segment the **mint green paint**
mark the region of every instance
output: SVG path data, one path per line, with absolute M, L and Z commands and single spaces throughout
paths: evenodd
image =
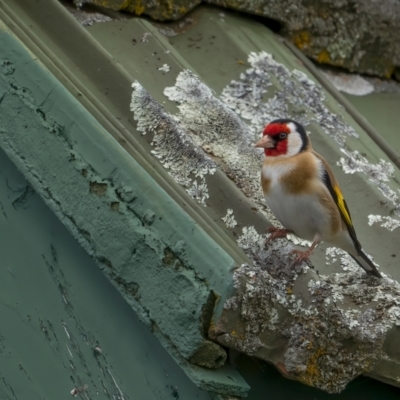
M 4 152 L 0 148 L 0 235 L 2 239 L 0 275 L 0 380 L 0 399 L 5 400 L 67 400 L 74 399 L 69 392 L 75 387 L 87 385 L 86 397 L 82 395 L 77 399 L 126 400 L 176 400 L 178 393 L 180 399 L 210 400 L 210 395 L 194 385 L 160 344 L 156 337 L 142 324 L 136 315 L 87 254 L 31 187 Z M 100 346 L 102 354 L 94 353 L 95 346 Z
M 0 145 L 27 178 L 35 189 L 97 263 L 144 322 L 154 330 L 170 350 L 176 349 L 176 357 L 190 357 L 204 340 L 200 319 L 203 305 L 212 289 L 221 296 L 221 307 L 232 285 L 231 272 L 236 263 L 213 241 L 183 211 L 117 143 L 15 38 L 5 31 L 0 31 L 0 89 L 1 96 Z M 223 385 L 222 391 L 244 394 L 248 388 L 239 376 L 235 383 Z M 169 267 L 163 260 L 169 248 L 179 262 L 180 268 Z M 202 376 L 199 368 L 195 374 L 205 388 L 213 375 L 207 372 Z

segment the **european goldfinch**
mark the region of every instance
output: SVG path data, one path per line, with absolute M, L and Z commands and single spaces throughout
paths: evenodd
M 285 237 L 287 233 L 293 233 L 300 238 L 312 241 L 311 247 L 305 252 L 298 250 L 293 251 L 297 254 L 295 263 L 308 259 L 315 248 L 321 241 L 325 241 L 346 251 L 368 273 L 380 278 L 382 277 L 375 266 L 363 251 L 355 232 L 349 211 L 337 181 L 331 169 L 323 157 L 314 151 L 309 138 L 301 124 L 289 119 L 277 119 L 265 126 L 263 133 L 263 138 L 256 143 L 255 147 L 264 148 L 265 158 L 262 168 L 261 177 L 262 188 L 267 204 L 278 220 L 285 229 L 271 228 L 268 241 L 280 237 Z

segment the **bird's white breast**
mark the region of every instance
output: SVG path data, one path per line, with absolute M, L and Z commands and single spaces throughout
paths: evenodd
M 276 217 L 285 228 L 291 230 L 299 237 L 308 240 L 313 240 L 317 233 L 324 237 L 329 224 L 326 213 L 322 205 L 319 201 L 319 197 L 312 193 L 306 193 L 296 194 L 290 193 L 281 181 L 282 176 L 287 174 L 297 166 L 291 163 L 280 163 L 273 165 L 264 165 L 262 169 L 263 176 L 270 181 L 268 193 L 265 194 L 266 201 L 269 207 Z

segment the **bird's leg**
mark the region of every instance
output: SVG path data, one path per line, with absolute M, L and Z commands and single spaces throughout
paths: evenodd
M 293 231 L 282 228 L 270 227 L 271 228 L 267 228 L 266 232 L 270 234 L 267 239 L 265 243 L 267 244 L 269 242 L 278 238 L 286 238 L 287 234 L 292 233 L 293 233 Z
M 298 265 L 304 261 L 308 260 L 310 256 L 314 250 L 322 240 L 321 236 L 318 234 L 316 234 L 313 242 L 309 249 L 305 251 L 298 250 L 296 249 L 291 251 L 291 253 L 296 254 L 296 258 L 294 260 L 292 264 L 292 266 L 294 266 Z

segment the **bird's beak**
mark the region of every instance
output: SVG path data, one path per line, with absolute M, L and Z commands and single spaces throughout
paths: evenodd
M 274 142 L 269 135 L 264 135 L 262 139 L 255 144 L 255 147 L 264 148 L 273 148 L 275 147 L 275 143 Z

